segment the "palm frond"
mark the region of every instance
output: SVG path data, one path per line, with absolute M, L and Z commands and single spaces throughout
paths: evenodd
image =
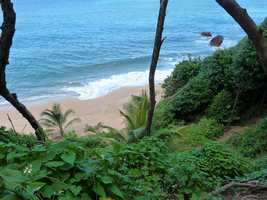
M 58 125 L 58 124 L 54 121 L 50 119 L 44 118 L 40 120 L 40 123 L 45 126 L 50 127 L 54 127 Z
M 79 118 L 75 118 L 71 120 L 65 125 L 64 129 L 68 128 L 69 126 L 76 122 L 80 122 L 82 120 Z
M 65 112 L 63 112 L 61 107 L 60 104 L 53 104 L 52 108 L 44 110 L 41 114 L 42 119 L 40 121 L 42 124 L 48 128 L 52 128 L 56 127 L 59 128 L 60 131 L 63 136 L 64 132 L 64 131 L 62 127 L 64 127 L 64 129 L 68 128 L 69 126 L 75 122 L 80 121 L 78 118 L 75 118 L 68 122 L 68 119 L 70 115 L 74 113 L 74 111 L 70 109 Z
M 127 124 L 128 129 L 134 129 L 135 126 L 130 116 L 124 113 L 123 111 L 119 110 L 120 114 L 127 120 L 125 120 Z
M 132 130 L 137 129 L 144 126 L 146 122 L 147 114 L 149 107 L 149 102 L 147 94 L 143 91 L 141 95 L 140 96 L 132 95 L 132 98 L 130 102 L 124 105 L 124 112 L 120 111 L 121 115 L 125 118 L 125 122 L 128 130 Z
M 63 118 L 65 122 L 66 121 L 69 115 L 73 114 L 76 112 L 74 110 L 70 109 L 69 109 L 63 114 Z

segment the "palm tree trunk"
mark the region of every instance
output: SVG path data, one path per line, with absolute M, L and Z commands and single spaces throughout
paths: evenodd
M 60 132 L 60 134 L 63 138 L 64 136 L 64 130 L 61 124 L 59 126 Z

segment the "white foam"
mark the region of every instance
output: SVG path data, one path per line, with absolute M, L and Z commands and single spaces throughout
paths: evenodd
M 101 96 L 105 95 L 109 93 L 122 87 L 137 86 L 143 86 L 148 84 L 148 80 L 149 72 L 148 70 L 146 71 L 138 71 L 126 73 L 125 74 L 113 75 L 109 77 L 94 81 L 85 83 L 80 86 L 73 87 L 63 88 L 63 90 L 69 92 L 73 92 L 77 94 L 79 99 L 84 100 L 92 99 Z M 173 69 L 168 69 L 166 70 L 157 70 L 156 73 L 155 78 L 155 82 L 158 84 L 162 83 L 171 73 Z

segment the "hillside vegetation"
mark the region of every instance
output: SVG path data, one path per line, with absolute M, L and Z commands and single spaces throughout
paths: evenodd
M 176 199 L 193 200 L 205 199 L 210 200 L 231 199 L 236 199 L 249 196 L 255 198 L 267 199 L 267 119 L 264 119 L 264 106 L 266 102 L 266 80 L 256 52 L 249 40 L 245 37 L 238 45 L 229 49 L 219 50 L 212 55 L 204 59 L 190 59 L 177 64 L 171 76 L 165 80 L 163 87 L 165 91 L 165 95 L 157 106 L 153 124 L 152 137 L 143 137 L 142 132 L 149 103 L 145 94 L 140 97 L 133 97 L 133 101 L 126 105 L 126 111 L 121 111 L 127 126 L 124 130 L 117 130 L 100 124 L 96 127 L 89 127 L 85 130 L 95 134 L 79 138 L 75 132 L 64 132 L 60 140 L 48 140 L 44 143 L 40 143 L 32 136 L 23 135 L 4 128 L 0 128 L 0 199 L 7 200 L 34 199 L 44 199 L 67 200 L 72 199 L 93 200 L 97 199 L 102 200 L 172 200 Z M 218 138 L 222 136 L 225 130 L 236 124 L 245 124 L 250 117 L 255 117 L 255 113 L 263 114 L 262 119 L 223 142 L 219 142 Z M 261 25 L 267 38 L 267 18 Z M 252 187 L 244 187 L 245 184 Z

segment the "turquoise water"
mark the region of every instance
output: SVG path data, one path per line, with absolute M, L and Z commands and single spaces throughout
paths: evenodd
M 44 0 L 14 0 L 15 7 L 17 12 L 17 29 L 8 69 L 8 83 L 10 88 L 26 101 L 30 101 L 47 98 L 73 95 L 81 99 L 88 99 L 103 95 L 122 86 L 137 86 L 147 84 L 148 67 L 153 45 L 154 34 L 158 12 L 159 0 Z M 166 41 L 162 48 L 162 53 L 156 78 L 158 83 L 168 76 L 173 68 L 175 63 L 185 58 L 189 53 L 193 56 L 203 56 L 211 53 L 215 50 L 209 47 L 208 40 L 201 38 L 199 33 L 203 31 L 210 31 L 216 34 L 221 34 L 225 36 L 223 48 L 235 45 L 244 34 L 232 19 L 216 4 L 215 0 L 170 0 L 165 30 Z M 267 16 L 267 0 L 240 0 L 240 3 L 246 7 L 258 24 Z

